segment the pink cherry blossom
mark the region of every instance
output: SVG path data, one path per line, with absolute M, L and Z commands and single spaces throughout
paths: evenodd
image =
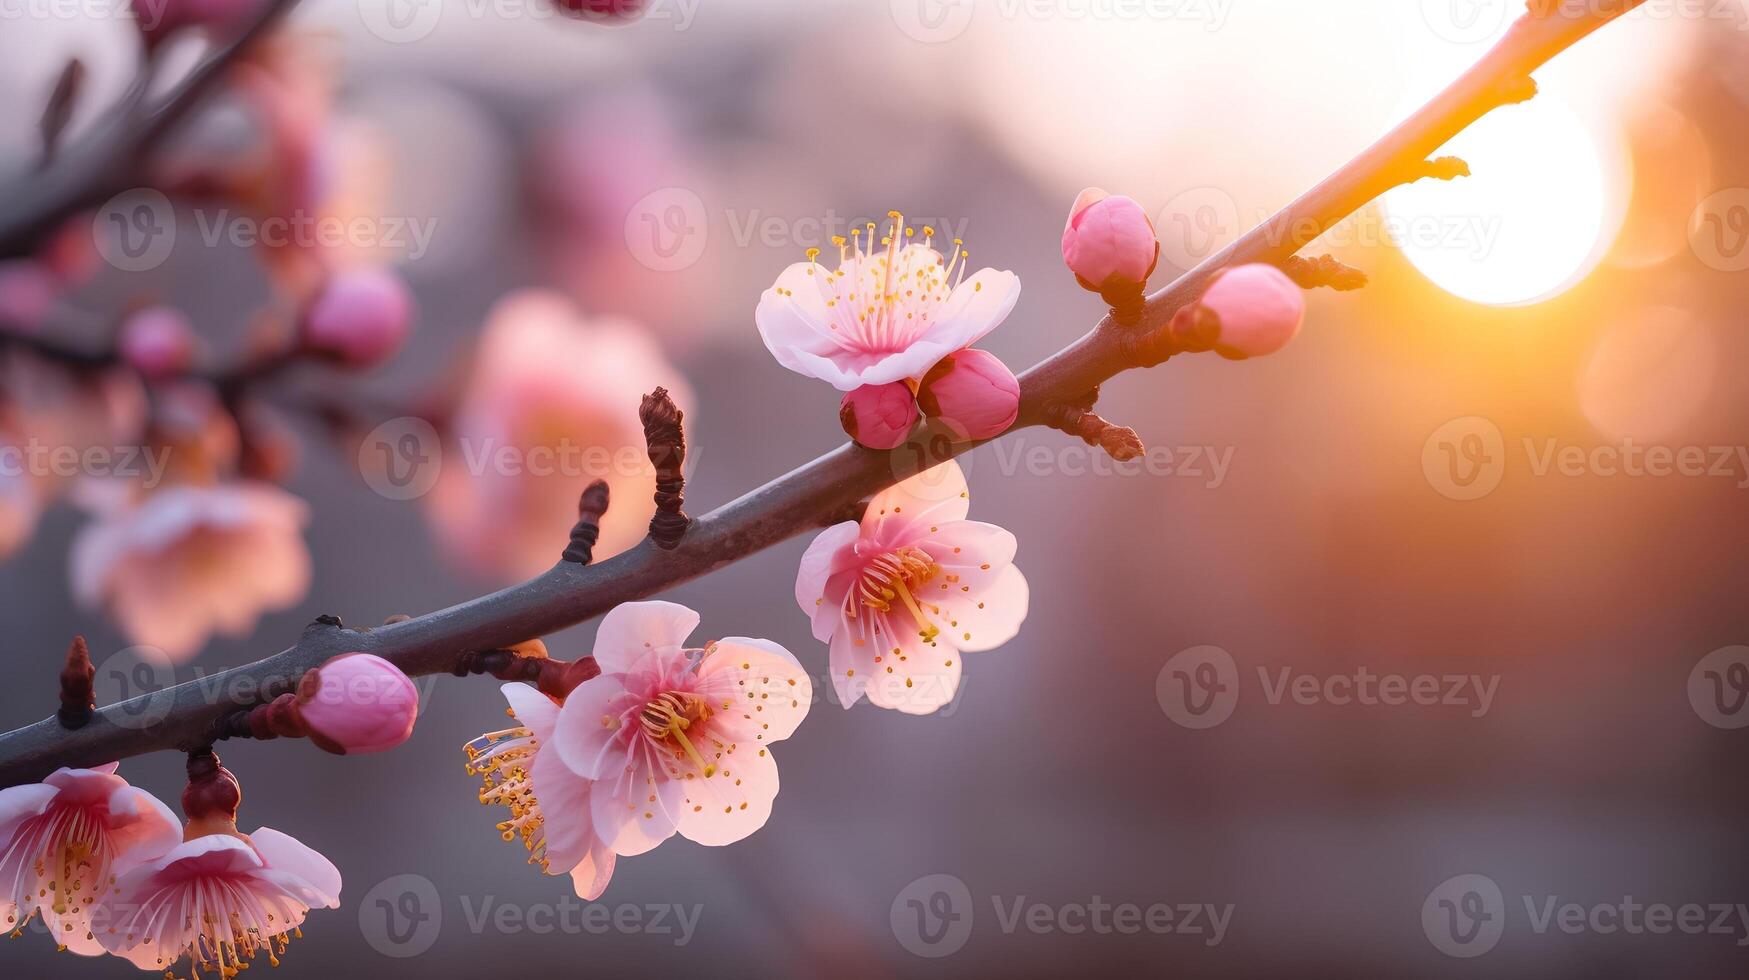
M 926 375 L 918 391 L 918 402 L 927 415 L 941 420 L 955 437 L 961 440 L 991 439 L 1007 431 L 1017 419 L 1020 399 L 1020 385 L 1010 370 L 995 356 L 980 350 L 964 350 L 945 358 Z
M 92 933 L 92 904 L 111 890 L 112 877 L 169 852 L 181 839 L 181 826 L 166 805 L 116 775 L 114 763 L 94 769 L 59 769 L 42 783 L 0 789 L 0 921 L 8 930 L 19 930 L 34 916 L 39 916 L 58 944 L 80 955 L 100 955 L 104 950 Z
M 288 835 L 262 827 L 250 835 L 217 832 L 191 838 L 160 857 L 119 876 L 114 891 L 93 909 L 97 941 L 108 951 L 124 957 L 141 969 L 165 972 L 186 956 L 194 968 L 232 977 L 263 951 L 273 965 L 312 907 L 338 908 L 342 875 L 325 857 Z
M 126 361 L 148 378 L 159 379 L 185 372 L 192 362 L 195 350 L 195 335 L 187 318 L 180 310 L 164 306 L 152 306 L 134 312 L 123 322 L 118 339 L 118 350 Z
M 552 876 L 570 873 L 577 896 L 592 902 L 604 892 L 614 871 L 616 856 L 595 832 L 590 799 L 593 783 L 571 771 L 550 745 L 561 707 L 550 698 L 527 684 L 506 684 L 502 690 L 520 727 L 479 736 L 464 747 L 468 755 L 468 771 L 484 779 L 479 798 L 483 804 L 507 806 L 512 816 L 497 827 L 507 841 L 519 838 L 530 853 L 530 861 Z
M 1213 277 L 1199 302 L 1178 312 L 1172 328 L 1178 332 L 1214 333 L 1213 350 L 1232 359 L 1265 356 L 1281 350 L 1297 335 L 1305 316 L 1304 291 L 1280 269 L 1271 265 L 1254 263 L 1224 270 Z
M 100 516 L 80 531 L 73 542 L 70 569 L 73 592 L 83 605 L 107 609 L 134 643 L 152 645 L 178 661 L 194 655 L 215 631 L 238 635 L 251 630 L 261 612 L 284 609 L 301 600 L 310 585 L 310 557 L 300 531 L 308 516 L 304 502 L 268 484 L 237 483 L 208 486 L 178 485 L 154 491 L 137 504 L 125 505 Z
M 1021 285 L 1013 273 L 985 268 L 966 278 L 968 256 L 956 240 L 954 255 L 946 259 L 931 246 L 933 230 L 925 227 L 922 241 L 915 241 L 897 211 L 891 213 L 893 224 L 880 243 L 875 243 L 875 225 L 868 225 L 866 248 L 859 231 L 854 247 L 839 241 L 840 261 L 836 271 L 817 263 L 811 249 L 809 261 L 789 266 L 761 297 L 754 318 L 765 344 L 781 365 L 795 372 L 828 382 L 843 391 L 922 377 L 937 361 L 980 340 L 1003 322 L 1018 300 Z
M 403 743 L 412 733 L 418 712 L 418 692 L 411 679 L 391 662 L 372 654 L 352 653 L 332 658 L 301 681 L 295 702 L 297 713 L 310 731 L 309 738 L 324 750 L 341 754 L 364 754 L 385 751 Z
M 302 340 L 308 348 L 326 354 L 351 367 L 361 368 L 373 366 L 389 358 L 401 347 L 409 331 L 413 314 L 413 300 L 405 284 L 393 273 L 378 269 L 362 269 L 338 273 L 328 283 L 312 305 L 302 324 Z
M 1097 290 L 1113 282 L 1140 283 L 1148 279 L 1157 258 L 1158 244 L 1153 226 L 1144 209 L 1131 198 L 1111 195 L 1098 188 L 1088 188 L 1078 197 L 1073 206 L 1062 237 L 1062 252 L 1065 263 L 1084 285 Z
M 662 385 L 683 409 L 691 407 L 690 389 L 647 333 L 628 321 L 606 318 L 587 322 L 562 294 L 527 290 L 503 299 L 490 314 L 462 403 L 454 419 L 456 465 L 445 465 L 427 501 L 439 539 L 462 566 L 507 580 L 535 575 L 555 563 L 575 519 L 580 492 L 595 478 L 607 481 L 613 502 L 603 519 L 595 560 L 615 555 L 643 538 L 654 510 L 655 473 L 649 462 L 637 410 L 642 396 Z
M 891 450 L 904 443 L 919 417 L 917 398 L 909 385 L 903 381 L 888 384 L 866 386 L 847 393 L 841 401 L 840 420 L 845 432 L 860 445 L 877 450 Z
M 594 782 L 589 795 L 594 831 L 613 852 L 626 856 L 646 853 L 677 832 L 700 845 L 725 845 L 742 839 L 766 824 L 778 789 L 778 773 L 770 746 L 794 733 L 813 700 L 811 682 L 793 656 L 779 645 L 763 639 L 727 638 L 690 649 L 684 644 L 699 622 L 697 612 L 669 602 L 637 602 L 618 606 L 602 619 L 593 653 L 603 673 L 577 686 L 560 709 L 551 745 L 573 773 Z
M 796 581 L 796 602 L 811 619 L 815 638 L 829 643 L 832 679 L 846 709 L 866 693 L 872 704 L 911 714 L 930 714 L 953 699 L 960 684 L 962 653 L 992 650 L 1015 637 L 1028 609 L 1029 595 L 1026 580 L 1012 562 L 1018 545 L 1013 534 L 995 525 L 968 521 L 969 495 L 962 470 L 951 460 L 880 493 L 870 503 L 861 522 L 841 523 L 821 533 L 804 553 Z

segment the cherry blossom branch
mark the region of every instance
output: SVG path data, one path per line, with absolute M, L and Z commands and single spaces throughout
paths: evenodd
M 116 117 L 113 124 L 94 128 L 93 135 L 80 144 L 55 148 L 53 165 L 24 175 L 0 192 L 0 259 L 24 256 L 69 218 L 137 185 L 140 160 L 215 88 L 233 62 L 278 24 L 298 0 L 268 0 L 252 20 L 234 37 L 201 62 L 176 87 L 153 106 L 144 106 L 147 82 L 155 65 L 149 57 L 139 79 L 112 112 Z
M 302 674 L 339 654 L 360 650 L 385 658 L 410 675 L 452 673 L 483 651 L 501 650 L 588 620 L 624 602 L 641 599 L 694 579 L 852 512 L 865 498 L 927 467 L 977 447 L 929 433 L 889 453 L 846 444 L 689 523 L 668 548 L 651 539 L 599 565 L 565 561 L 527 582 L 442 610 L 368 630 L 348 629 L 329 616 L 309 626 L 294 646 L 272 657 L 99 710 L 80 730 L 67 730 L 54 717 L 0 737 L 0 786 L 38 780 L 59 766 L 91 766 L 155 750 L 188 750 L 206 743 L 220 719 L 291 692 Z M 1014 428 L 1067 423 L 1082 437 L 1101 438 L 1111 426 L 1090 412 L 1100 386 L 1120 373 L 1186 352 L 1169 328 L 1177 311 L 1198 299 L 1213 275 L 1228 267 L 1257 261 L 1281 265 L 1334 225 L 1396 186 L 1428 177 L 1449 178 L 1463 172 L 1457 162 L 1431 160 L 1432 153 L 1491 111 L 1534 95 L 1533 71 L 1589 34 L 1637 6 L 1643 0 L 1536 0 L 1529 12 L 1481 60 L 1434 99 L 1336 173 L 1218 254 L 1148 297 L 1138 318 L 1106 316 L 1092 331 L 1021 376 L 1021 413 Z M 125 722 L 146 713 L 159 720 L 142 730 Z

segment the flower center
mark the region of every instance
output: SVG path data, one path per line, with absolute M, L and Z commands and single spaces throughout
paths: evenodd
M 927 329 L 965 274 L 969 253 L 957 238 L 953 255 L 945 261 L 932 247 L 935 230 L 925 225 L 919 242 L 916 229 L 905 226 L 901 212 L 890 211 L 891 230 L 876 243 L 877 227 L 873 222 L 852 231 L 850 240 L 835 235 L 833 242 L 840 250 L 839 268 L 828 273 L 815 263 L 820 249 L 807 249 L 811 275 L 817 268 L 825 277 L 829 324 L 839 342 L 848 349 L 867 354 L 883 354 L 905 349 Z
M 940 566 L 921 548 L 909 546 L 876 557 L 864 568 L 856 593 L 864 606 L 883 613 L 891 612 L 895 598 L 909 612 L 918 627 L 918 633 L 923 642 L 933 642 L 941 629 L 931 622 L 913 592 L 940 572 Z
M 706 778 L 715 774 L 716 766 L 706 762 L 686 734 L 687 729 L 711 716 L 703 698 L 691 693 L 675 692 L 664 692 L 645 704 L 639 715 L 640 724 L 648 737 L 661 744 L 670 744 L 690 758 Z

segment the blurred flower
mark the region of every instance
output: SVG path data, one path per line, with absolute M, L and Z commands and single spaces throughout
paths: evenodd
M 311 907 L 338 908 L 342 875 L 325 857 L 288 835 L 263 827 L 249 835 L 221 832 L 194 836 L 160 858 L 119 876 L 114 892 L 97 905 L 92 918 L 101 924 L 96 937 L 103 947 L 145 970 L 166 971 L 186 955 L 194 968 L 232 977 L 263 951 L 274 965 Z
M 11 462 L 18 450 L 4 433 L 0 433 L 0 562 L 9 557 L 29 540 L 35 529 L 41 510 L 41 502 L 36 478 L 27 471 Z
M 534 862 L 548 875 L 571 874 L 577 895 L 590 902 L 601 896 L 613 874 L 616 857 L 595 832 L 590 799 L 592 783 L 571 771 L 553 750 L 542 750 L 551 741 L 560 708 L 553 700 L 531 686 L 514 682 L 501 688 L 519 727 L 483 735 L 466 744 L 468 772 L 482 777 L 481 804 L 507 806 L 512 817 L 497 826 L 506 841 L 520 838 Z
M 284 609 L 301 600 L 310 585 L 310 558 L 300 532 L 308 516 L 304 502 L 273 486 L 254 482 L 210 486 L 178 485 L 152 492 L 138 503 L 120 505 L 81 530 L 73 541 L 70 568 L 73 592 L 83 605 L 107 609 L 134 643 L 153 645 L 178 660 L 193 656 L 215 631 L 236 635 L 250 631 L 261 612 Z
M 328 281 L 301 323 L 302 339 L 304 346 L 332 357 L 348 367 L 368 368 L 388 359 L 401 347 L 410 329 L 414 303 L 408 289 L 398 276 L 385 270 L 369 268 L 339 272 Z
M 376 655 L 352 652 L 331 659 L 301 679 L 294 704 L 298 716 L 309 730 L 309 739 L 323 750 L 338 754 L 364 754 L 385 751 L 404 743 L 411 734 L 418 716 L 418 692 L 410 678 L 395 665 Z
M 1062 236 L 1062 252 L 1065 263 L 1085 288 L 1097 291 L 1113 283 L 1143 283 L 1151 276 L 1159 252 L 1159 245 L 1152 223 L 1144 209 L 1130 197 L 1112 196 L 1097 188 L 1089 188 L 1081 193 L 1073 205 Z
M 820 533 L 804 554 L 796 580 L 796 602 L 811 619 L 815 638 L 829 644 L 832 677 L 842 704 L 849 709 L 865 692 L 873 704 L 911 714 L 930 714 L 955 697 L 961 672 L 961 653 L 991 650 L 1016 636 L 1030 602 L 1026 580 L 1012 562 L 1018 545 L 1013 534 L 993 525 L 968 521 L 969 496 L 962 470 L 951 460 L 876 495 L 861 522 L 845 522 Z
M 578 685 L 561 706 L 553 734 L 553 747 L 574 775 L 594 781 L 589 795 L 595 831 L 617 855 L 646 853 L 677 832 L 698 844 L 725 845 L 742 839 L 766 824 L 778 787 L 778 773 L 768 746 L 793 734 L 812 702 L 811 682 L 793 656 L 779 645 L 763 639 L 728 638 L 689 650 L 684 643 L 700 621 L 697 612 L 670 602 L 639 602 L 620 605 L 605 616 L 598 630 L 594 655 L 603 673 Z
M 1020 390 L 1018 380 L 998 358 L 984 351 L 967 349 L 943 359 L 925 376 L 918 390 L 918 401 L 924 413 L 943 422 L 954 437 L 962 441 L 991 439 L 1007 431 L 1018 417 Z
M 187 371 L 192 363 L 195 350 L 195 336 L 186 315 L 179 310 L 166 306 L 152 306 L 135 311 L 123 321 L 117 343 L 119 352 L 124 360 L 145 376 L 152 379 L 164 379 Z
M 530 290 L 503 298 L 489 315 L 470 380 L 453 424 L 461 465 L 444 466 L 428 499 L 437 536 L 461 564 L 506 579 L 531 576 L 554 564 L 563 548 L 583 489 L 595 478 L 608 482 L 614 503 L 602 519 L 597 561 L 640 541 L 654 512 L 655 480 L 637 413 L 641 396 L 659 385 L 667 388 L 684 410 L 691 402 L 690 390 L 647 334 L 629 322 L 613 319 L 585 320 L 562 294 Z
M 840 267 L 830 272 L 813 260 L 818 250 L 810 250 L 810 261 L 789 265 L 760 300 L 754 317 L 764 342 L 778 362 L 792 371 L 829 382 L 842 391 L 921 377 L 943 357 L 973 344 L 1001 324 L 1019 299 L 1020 283 L 1014 273 L 986 268 L 965 279 L 967 255 L 956 240 L 955 254 L 947 261 L 930 246 L 934 229 L 924 228 L 924 241 L 914 243 L 898 212 L 889 213 L 894 223 L 876 252 L 873 225 L 868 225 L 869 247 L 865 252 L 859 232 L 850 251 L 840 238 Z
M 54 306 L 60 290 L 55 277 L 41 264 L 32 260 L 0 260 L 0 330 L 18 333 L 30 333 L 38 329 Z
M 262 0 L 130 0 L 135 22 L 145 38 L 148 48 L 154 47 L 176 32 L 185 28 L 228 28 L 240 24 L 243 18 L 260 8 Z
M 1211 280 L 1200 300 L 1176 313 L 1170 329 L 1189 342 L 1193 349 L 1212 349 L 1230 360 L 1264 356 L 1280 351 L 1297 335 L 1305 315 L 1304 291 L 1281 270 L 1271 265 L 1255 263 L 1219 271 Z
M 58 945 L 81 955 L 100 955 L 105 951 L 92 934 L 91 905 L 110 889 L 113 877 L 167 853 L 180 840 L 181 828 L 173 813 L 160 801 L 115 775 L 116 763 L 90 769 L 60 768 L 41 783 L 0 789 L 0 922 L 15 933 L 38 914 Z
M 917 398 L 910 385 L 904 382 L 894 382 L 890 384 L 865 386 L 845 394 L 841 402 L 840 421 L 846 433 L 859 444 L 874 450 L 889 450 L 903 444 L 919 417 Z

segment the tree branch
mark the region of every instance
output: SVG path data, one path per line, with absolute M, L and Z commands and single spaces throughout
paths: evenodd
M 436 612 L 366 631 L 348 630 L 331 621 L 312 624 L 294 646 L 273 657 L 99 710 L 85 728 L 70 732 L 52 718 L 0 737 L 0 786 L 39 780 L 59 766 L 91 766 L 155 750 L 192 748 L 204 742 L 221 716 L 290 691 L 303 672 L 342 652 L 367 651 L 389 659 L 411 675 L 449 673 L 471 651 L 500 649 L 586 621 L 622 603 L 657 594 L 819 526 L 822 514 L 852 513 L 859 501 L 918 471 L 976 447 L 943 439 L 913 443 L 887 454 L 846 444 L 696 520 L 671 551 L 648 540 L 611 560 L 586 566 L 564 561 L 531 581 Z M 1422 109 L 1329 178 L 1221 252 L 1149 297 L 1139 323 L 1123 327 L 1108 316 L 1086 335 L 1023 375 L 1021 416 L 1015 428 L 1045 424 L 1050 406 L 1073 404 L 1114 376 L 1139 365 L 1137 337 L 1159 337 L 1177 310 L 1199 297 L 1210 277 L 1226 266 L 1252 262 L 1279 263 L 1385 191 L 1426 174 L 1430 155 L 1488 112 L 1523 96 L 1533 71 L 1598 28 L 1639 5 L 1640 0 L 1598 5 L 1594 0 L 1541 1 L 1478 63 Z M 125 723 L 147 712 L 163 719 L 141 730 Z
M 141 105 L 152 64 L 148 59 L 141 78 L 112 112 L 117 118 L 112 125 L 96 127 L 91 136 L 76 146 L 59 149 L 52 165 L 18 178 L 0 197 L 0 259 L 24 257 L 64 222 L 79 212 L 137 185 L 140 159 L 200 103 L 240 55 L 274 28 L 298 0 L 269 0 L 251 22 L 235 37 L 202 62 L 153 108 L 144 109 Z

